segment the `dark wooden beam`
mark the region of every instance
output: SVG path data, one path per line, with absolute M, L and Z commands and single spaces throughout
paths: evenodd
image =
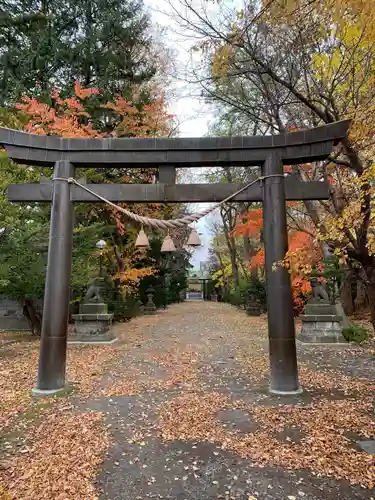
M 130 202 L 134 203 L 161 202 L 177 203 L 216 202 L 221 201 L 242 188 L 243 184 L 161 184 L 90 184 L 86 186 L 94 192 L 113 202 Z M 286 200 L 316 200 L 329 198 L 329 187 L 328 183 L 315 181 L 307 182 L 300 181 L 292 176 L 285 179 Z M 9 184 L 8 189 L 8 200 L 14 202 L 29 202 L 33 201 L 44 202 L 52 202 L 52 183 L 43 183 L 41 184 Z M 262 201 L 263 197 L 261 183 L 256 183 L 237 196 L 233 201 Z M 77 186 L 72 186 L 71 193 L 72 202 L 101 202 L 96 197 Z
M 158 181 L 159 183 L 170 184 L 175 184 L 176 180 L 176 167 L 172 166 L 163 166 L 158 168 Z
M 51 136 L 45 137 L 0 127 L 0 144 L 4 145 L 10 157 L 19 163 L 34 165 L 49 166 L 58 161 L 68 161 L 79 167 L 99 167 L 109 168 L 125 166 L 137 167 L 170 165 L 190 167 L 230 165 L 262 165 L 272 150 L 276 150 L 283 164 L 293 164 L 323 159 L 331 153 L 333 144 L 347 135 L 350 121 L 343 121 L 299 132 L 268 136 L 224 137 L 132 139 L 118 139 L 114 138 L 98 139 L 65 139 Z
M 258 166 L 263 164 L 270 150 L 266 148 L 255 149 L 199 150 L 163 150 L 121 151 L 112 150 L 102 151 L 75 151 L 63 152 L 55 150 L 50 150 L 31 148 L 22 148 L 6 145 L 5 147 L 11 159 L 21 164 L 44 166 L 51 166 L 58 161 L 69 161 L 77 167 L 86 168 L 136 168 L 155 167 L 163 165 L 171 165 L 184 167 L 224 166 L 228 165 L 237 166 Z M 326 159 L 332 151 L 333 141 L 328 141 L 311 144 L 279 148 L 279 155 L 284 163 L 290 165 Z

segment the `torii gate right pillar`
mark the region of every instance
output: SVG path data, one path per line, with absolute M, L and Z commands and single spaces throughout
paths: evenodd
M 263 167 L 263 176 L 272 176 L 264 178 L 263 205 L 263 216 L 265 251 L 265 263 L 267 286 L 270 370 L 271 374 L 270 381 L 270 392 L 277 394 L 291 394 L 301 392 L 298 379 L 294 317 L 292 295 L 288 270 L 276 264 L 283 260 L 288 248 L 288 239 L 285 200 L 285 191 L 282 162 L 279 156 L 273 152 L 266 160 Z

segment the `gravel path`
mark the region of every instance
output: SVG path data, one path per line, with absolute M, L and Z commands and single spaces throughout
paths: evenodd
M 368 412 L 371 395 L 371 381 L 375 380 L 374 356 L 363 348 L 298 346 L 301 365 L 301 381 L 305 391 L 301 396 L 282 398 L 268 395 L 268 366 L 266 318 L 248 318 L 245 313 L 225 304 L 196 302 L 188 302 L 170 308 L 154 317 L 137 319 L 143 338 L 111 367 L 94 397 L 80 408 L 104 412 L 113 442 L 96 483 L 103 500 L 135 500 L 156 499 L 206 500 L 227 499 L 293 500 L 301 498 L 308 500 L 375 499 L 374 492 L 341 478 L 346 476 L 355 483 L 370 469 L 373 456 L 358 452 L 355 442 L 371 433 Z M 364 416 L 353 414 L 354 424 L 347 420 L 348 411 L 360 411 L 358 407 L 364 407 Z M 322 429 L 330 417 L 333 423 L 319 434 L 319 418 Z M 343 421 L 337 421 L 340 410 Z M 121 336 L 126 337 L 126 325 Z M 341 431 L 336 428 L 341 425 L 346 427 Z M 335 443 L 341 444 L 335 453 Z

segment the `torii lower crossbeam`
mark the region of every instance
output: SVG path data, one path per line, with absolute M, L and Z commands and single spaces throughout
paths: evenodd
M 97 194 L 112 202 L 143 203 L 192 203 L 219 202 L 246 186 L 237 183 L 225 184 L 172 184 L 160 183 L 156 184 L 89 184 L 88 187 Z M 329 195 L 329 187 L 327 183 L 318 181 L 304 182 L 290 176 L 285 179 L 285 192 L 286 200 L 316 200 L 327 199 Z M 29 202 L 33 201 L 44 202 L 52 202 L 53 189 L 52 182 L 48 183 L 20 185 L 12 184 L 8 186 L 8 199 L 14 202 Z M 263 186 L 258 182 L 237 195 L 232 201 L 243 202 L 263 202 Z M 94 203 L 101 202 L 97 197 L 73 185 L 70 194 L 71 202 L 85 202 Z
M 260 165 L 264 177 L 261 186 L 255 185 L 238 195 L 236 201 L 263 201 L 264 230 L 271 376 L 270 391 L 279 394 L 292 394 L 300 391 L 298 376 L 292 296 L 288 271 L 279 266 L 274 269 L 273 264 L 283 260 L 288 246 L 285 200 L 328 199 L 328 186 L 324 183 L 311 182 L 302 183 L 292 177 L 283 178 L 283 165 L 326 159 L 331 152 L 334 144 L 346 136 L 350 122 L 344 121 L 305 131 L 275 136 L 184 139 L 98 139 L 86 140 L 36 136 L 0 127 L 0 143 L 4 145 L 10 157 L 16 161 L 32 165 L 54 166 L 54 182 L 37 185 L 9 186 L 8 199 L 16 202 L 27 201 L 52 202 L 50 235 L 38 378 L 36 392 L 44 394 L 53 393 L 65 387 L 65 371 L 72 247 L 73 202 L 92 202 L 97 200 L 80 188 L 71 186 L 66 180 L 74 175 L 75 168 L 100 166 L 100 168 L 131 167 L 161 167 L 160 185 L 111 185 L 90 185 L 90 189 L 112 201 L 152 202 L 206 202 L 219 201 L 238 190 L 239 185 L 184 185 L 174 185 L 174 166 L 200 167 L 210 165 Z

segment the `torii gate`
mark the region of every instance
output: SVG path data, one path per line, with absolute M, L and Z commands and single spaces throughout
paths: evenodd
M 326 159 L 332 151 L 333 145 L 346 137 L 350 121 L 343 121 L 308 130 L 271 136 L 194 138 L 100 139 L 68 139 L 51 136 L 40 136 L 0 127 L 0 144 L 4 145 L 11 159 L 22 164 L 54 167 L 54 180 L 49 183 L 18 185 L 8 185 L 8 199 L 13 202 L 52 202 L 50 233 L 37 387 L 33 390 L 35 394 L 53 394 L 65 388 L 65 376 L 72 254 L 73 202 L 98 202 L 97 198 L 79 187 L 68 184 L 67 179 L 75 175 L 75 168 L 159 167 L 159 183 L 154 185 L 116 184 L 89 185 L 91 190 L 113 202 L 166 202 L 171 203 L 220 201 L 241 189 L 239 184 L 207 184 L 175 185 L 175 167 L 226 166 L 261 166 L 264 179 L 261 185 L 253 185 L 236 196 L 233 201 L 263 201 L 265 254 L 267 291 L 270 365 L 270 392 L 278 394 L 291 394 L 300 392 L 297 363 L 294 320 L 289 271 L 280 267 L 273 269 L 273 263 L 283 260 L 288 246 L 285 200 L 317 200 L 329 198 L 329 185 L 318 181 L 302 182 L 292 176 L 283 179 L 283 166 Z

